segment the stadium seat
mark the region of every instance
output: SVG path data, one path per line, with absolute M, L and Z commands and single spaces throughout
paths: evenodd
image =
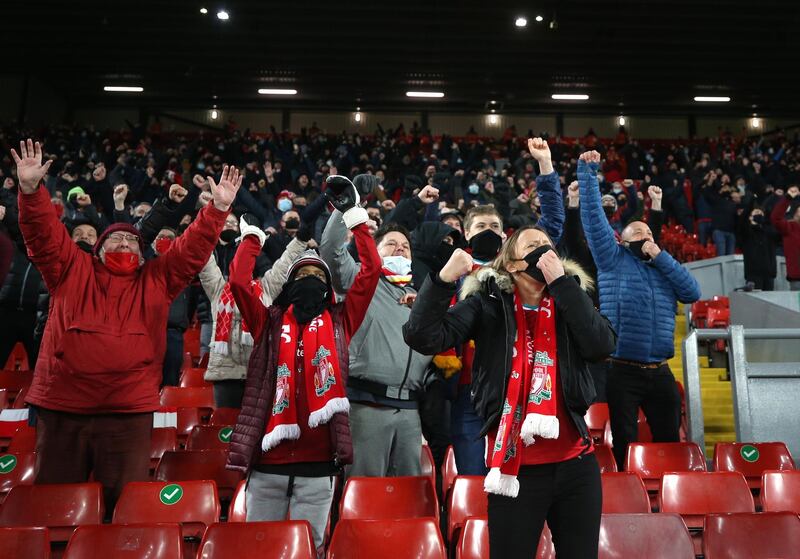
M 694 443 L 630 443 L 627 450 L 625 471 L 635 472 L 639 474 L 649 492 L 659 491 L 660 479 L 664 472 L 676 472 L 689 471 L 706 472 L 706 462 L 700 447 Z
M 150 467 L 153 472 L 165 451 L 173 451 L 178 450 L 177 429 L 173 427 L 165 428 L 153 428 L 151 434 L 151 451 L 150 455 L 151 463 Z
M 663 513 L 679 513 L 692 534 L 696 554 L 700 554 L 702 549 L 702 529 L 705 515 L 713 513 L 755 512 L 754 501 L 743 475 L 736 472 L 678 472 L 664 474 L 659 499 L 659 510 Z
M 745 513 L 723 514 L 711 514 L 706 516 L 703 540 L 703 554 L 705 559 L 765 559 L 797 557 L 800 553 L 800 518 L 791 512 L 769 512 L 755 514 Z
M 230 523 L 233 522 L 246 522 L 246 498 L 245 493 L 246 481 L 242 480 L 237 486 L 235 490 L 229 506 L 227 521 Z
M 454 449 L 453 446 L 448 446 L 442 467 L 442 474 L 443 494 L 446 496 L 452 487 L 455 477 L 458 475 Z
M 609 412 L 607 403 L 593 403 L 588 409 L 584 417 L 591 436 L 596 444 L 599 445 L 604 443 L 604 434 L 606 422 L 609 422 Z
M 2 410 L 8 408 L 10 404 L 10 401 L 7 390 L 3 388 L 4 389 L 0 389 L 0 410 Z
M 17 393 L 15 397 L 13 402 L 10 407 L 12 409 L 22 409 L 26 407 L 25 400 L 28 391 L 31 386 L 25 386 Z
M 764 511 L 789 511 L 800 515 L 800 471 L 768 471 L 763 473 L 762 480 L 761 498 L 762 506 Z
M 595 455 L 599 465 L 601 473 L 616 472 L 619 470 L 611 448 L 608 446 L 600 444 L 601 445 L 595 445 L 594 449 Z
M 177 432 L 179 441 L 185 442 L 194 427 L 203 423 L 203 415 L 209 412 L 207 408 L 187 407 L 181 407 L 177 409 Z
M 690 535 L 680 516 L 676 514 L 658 513 L 660 514 L 603 514 L 600 527 L 598 559 L 648 558 L 659 559 L 694 559 L 695 555 Z
M 312 536 L 311 527 L 307 521 L 284 521 L 282 522 L 263 522 L 216 524 L 209 527 L 201 543 L 198 559 L 316 559 L 317 555 Z
M 617 473 L 603 473 L 601 476 L 603 495 L 602 513 L 649 513 L 651 509 L 649 497 L 644 485 L 638 474 L 631 472 L 621 472 Z
M 378 557 L 384 557 L 424 559 L 446 559 L 445 548 L 436 521 L 432 518 L 402 518 L 375 520 L 353 519 L 340 519 L 334 531 L 328 552 L 328 559 L 374 559 Z
M 184 388 L 169 386 L 165 386 L 161 392 L 161 406 L 177 408 L 184 407 L 193 408 L 205 408 L 214 409 L 213 386 Z
M 729 326 L 730 318 L 730 310 L 727 308 L 721 308 L 709 307 L 706 320 L 708 328 L 726 328 Z
M 10 441 L 7 452 L 12 453 L 27 453 L 35 451 L 36 443 L 36 429 L 23 424 L 16 431 Z
M 33 371 L 0 370 L 0 389 L 5 389 L 10 400 L 14 400 L 20 391 L 30 386 L 33 376 Z
M 764 442 L 760 443 L 716 443 L 714 451 L 714 471 L 735 471 L 743 474 L 747 480 L 750 488 L 760 490 L 763 471 L 771 470 L 794 470 L 795 466 L 791 455 L 786 445 L 781 442 Z
M 422 445 L 420 459 L 421 475 L 429 478 L 434 487 L 436 487 L 436 469 L 434 459 L 430 447 L 426 445 Z
M 233 426 L 214 426 L 198 425 L 193 428 L 186 442 L 186 450 L 228 450 L 231 437 L 233 430 Z
M 8 493 L 0 509 L 0 526 L 9 527 L 48 527 L 51 541 L 66 542 L 77 527 L 83 525 L 102 524 L 105 510 L 103 500 L 102 487 L 100 483 L 62 484 L 18 485 Z
M 214 385 L 204 379 L 204 376 L 206 369 L 202 368 L 190 368 L 182 370 L 180 377 L 180 388 L 211 387 Z
M 226 469 L 227 451 L 219 450 L 204 450 L 178 451 L 166 451 L 158 464 L 154 477 L 155 481 L 175 482 L 193 480 L 213 480 L 216 484 L 221 499 L 229 500 L 242 477 L 239 472 Z
M 36 456 L 35 453 L 0 453 L 0 501 L 14 487 L 20 485 L 32 485 L 35 477 Z
M 467 518 L 456 548 L 456 559 L 484 559 L 489 557 L 489 547 L 488 524 L 487 518 L 484 516 Z M 555 559 L 555 550 L 553 545 L 551 532 L 545 522 L 538 548 L 534 559 Z
M 7 557 L 11 559 L 49 559 L 50 555 L 50 540 L 48 529 L 43 527 L 17 527 L 13 528 L 0 528 L 0 549 L 3 553 L 2 557 Z
M 234 425 L 237 423 L 239 414 L 241 410 L 238 408 L 232 408 L 225 407 L 214 409 L 210 417 L 208 424 L 211 425 Z
M 79 527 L 69 540 L 63 559 L 177 559 L 181 558 L 183 542 L 180 525 L 176 523 L 166 524 L 106 525 Z
M 200 481 L 185 481 L 178 483 L 148 482 L 131 482 L 125 486 L 114 510 L 113 524 L 161 523 L 181 523 L 183 537 L 195 538 L 199 541 L 207 526 L 219 522 L 220 506 L 215 483 L 207 480 Z
M 448 517 L 447 540 L 451 545 L 458 540 L 459 533 L 468 517 L 479 516 L 486 516 L 488 512 L 488 505 L 487 494 L 484 490 L 484 476 L 457 476 L 454 481 L 452 489 L 448 495 L 447 508 Z
M 436 495 L 429 477 L 420 476 L 418 477 L 351 477 L 345 484 L 340 506 L 340 520 L 359 519 L 396 519 L 426 517 L 435 518 L 438 524 L 439 510 Z

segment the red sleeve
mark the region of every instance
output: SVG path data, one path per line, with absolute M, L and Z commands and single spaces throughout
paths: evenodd
M 356 245 L 361 263 L 361 268 L 348 292 L 344 305 L 345 328 L 348 339 L 358 330 L 365 316 L 379 281 L 381 272 L 381 259 L 377 251 L 375 243 L 370 234 L 366 224 L 361 224 L 353 229 Z
M 60 285 L 68 268 L 83 254 L 69 238 L 66 228 L 58 219 L 46 188 L 40 186 L 33 194 L 24 194 L 20 191 L 18 196 L 19 214 L 19 224 L 30 259 L 42 275 L 51 294 Z
M 256 237 L 251 235 L 244 238 L 238 248 L 229 269 L 229 280 L 234 300 L 250 330 L 254 340 L 259 340 L 263 332 L 268 316 L 267 309 L 261 301 L 252 291 L 250 286 L 257 257 L 261 251 L 261 247 Z
M 779 232 L 783 235 L 789 235 L 789 226 L 785 216 L 786 209 L 788 208 L 791 199 L 786 196 L 785 195 L 774 207 L 770 216 L 772 223 Z

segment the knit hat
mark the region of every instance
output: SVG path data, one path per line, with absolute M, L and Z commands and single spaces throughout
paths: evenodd
M 359 174 L 353 178 L 353 183 L 362 197 L 366 197 L 367 195 L 371 194 L 375 187 L 379 185 L 380 181 L 377 176 L 370 174 Z
M 293 280 L 295 275 L 303 266 L 312 265 L 317 267 L 323 270 L 326 276 L 328 285 L 332 287 L 332 279 L 330 270 L 327 264 L 319 256 L 316 251 L 309 249 L 304 252 L 294 261 L 289 269 L 287 276 L 287 282 Z
M 613 202 L 613 205 L 616 209 L 617 205 L 617 201 L 616 199 L 613 195 L 607 194 L 602 196 L 601 200 L 601 204 L 605 206 L 605 202 L 609 201 Z
M 107 238 L 112 234 L 116 232 L 121 232 L 133 234 L 137 237 L 140 250 L 140 254 L 144 254 L 144 244 L 141 236 L 141 232 L 132 225 L 125 223 L 115 223 L 110 226 L 101 233 L 94 247 L 94 254 L 98 255 L 101 248 Z
M 81 186 L 77 186 L 70 189 L 67 194 L 67 201 L 69 202 L 71 198 L 80 196 L 86 194 L 84 190 Z

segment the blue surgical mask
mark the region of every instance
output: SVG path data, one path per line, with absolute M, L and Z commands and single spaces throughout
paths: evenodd
M 293 205 L 291 200 L 287 198 L 282 198 L 278 200 L 277 206 L 280 211 L 284 213 L 292 209 Z
M 201 171 L 205 169 L 206 166 L 205 165 L 203 162 L 201 162 L 197 164 L 197 169 Z
M 471 195 L 477 195 L 479 192 L 479 185 L 475 183 L 473 183 L 469 185 L 468 190 Z
M 383 258 L 383 266 L 397 275 L 409 275 L 411 272 L 411 267 L 412 263 L 410 259 L 402 256 L 388 256 Z

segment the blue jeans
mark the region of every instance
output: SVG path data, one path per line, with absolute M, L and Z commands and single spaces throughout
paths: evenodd
M 458 386 L 458 392 L 451 409 L 451 433 L 457 468 L 459 475 L 486 475 L 487 470 L 485 463 L 485 438 L 478 436 L 481 430 L 483 422 L 474 410 L 470 397 L 470 389 L 468 385 Z
M 734 233 L 717 230 L 712 233 L 712 238 L 717 250 L 717 256 L 734 255 L 736 238 Z
M 705 247 L 712 230 L 712 224 L 710 220 L 706 221 L 700 221 L 698 224 L 698 240 L 701 245 Z

